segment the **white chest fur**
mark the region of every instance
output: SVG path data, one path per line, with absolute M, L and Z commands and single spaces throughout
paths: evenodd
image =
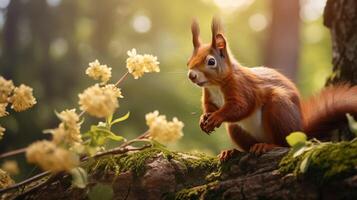
M 255 110 L 250 116 L 240 121 L 231 123 L 229 124 L 237 124 L 241 127 L 246 131 L 259 142 L 269 142 L 268 139 L 264 133 L 263 125 L 262 120 L 262 108 L 260 107 Z M 210 100 L 219 108 L 221 108 L 224 104 L 225 103 L 224 96 L 221 90 L 218 86 L 211 86 L 207 88 L 210 94 Z
M 218 86 L 211 86 L 207 87 L 207 88 L 210 94 L 210 100 L 219 108 L 221 108 L 224 104 L 225 103 L 224 96 L 221 90 Z
M 264 133 L 263 123 L 262 118 L 262 109 L 261 107 L 257 109 L 250 115 L 250 116 L 238 122 L 233 123 L 236 124 L 238 124 L 240 126 L 252 136 L 259 142 L 269 142 L 268 139 Z

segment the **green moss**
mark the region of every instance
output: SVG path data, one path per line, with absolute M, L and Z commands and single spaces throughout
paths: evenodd
M 247 154 L 243 152 L 239 154 L 238 155 L 233 157 L 225 162 L 219 164 L 218 170 L 217 170 L 213 172 L 207 176 L 206 175 L 206 180 L 211 182 L 214 181 L 221 180 L 222 178 L 222 174 L 229 174 L 231 170 L 231 167 L 235 165 L 236 166 L 240 161 L 243 156 Z
M 199 200 L 202 194 L 206 191 L 207 187 L 206 185 L 202 185 L 204 186 L 199 186 L 187 189 L 184 189 L 176 193 L 176 195 L 171 199 L 180 200 Z
M 166 198 L 166 200 L 198 200 L 202 199 L 213 200 L 217 200 L 222 199 L 222 191 L 215 189 L 217 190 L 211 190 L 216 187 L 217 183 L 218 182 L 213 182 L 208 184 L 207 184 L 191 188 L 187 189 L 184 189 Z
M 153 158 L 161 153 L 168 154 L 168 150 L 160 148 L 148 148 L 137 152 L 132 152 L 124 154 L 108 156 L 102 158 L 97 160 L 89 165 L 88 168 L 90 172 L 97 171 L 107 172 L 109 171 L 118 174 L 122 172 L 131 171 L 137 176 L 140 176 L 145 170 L 145 164 L 147 160 Z
M 227 173 L 229 174 L 232 166 L 237 164 L 240 160 L 247 153 L 242 153 L 225 162 L 221 163 L 219 161 L 217 158 L 208 157 L 203 154 L 201 156 L 201 164 L 195 165 L 199 168 L 205 169 L 205 172 L 210 172 L 206 169 L 212 169 L 211 173 L 206 176 L 206 181 L 210 182 L 199 186 L 183 189 L 173 194 L 169 194 L 165 199 L 174 200 L 197 200 L 201 199 L 216 200 L 222 199 L 222 195 L 223 191 L 216 187 L 219 180 L 221 180 L 222 174 Z M 195 166 L 193 163 L 187 163 L 187 166 Z
M 321 183 L 345 177 L 353 173 L 356 173 L 357 159 L 357 139 L 349 142 L 344 142 L 324 144 L 320 145 L 318 148 L 314 148 L 306 152 L 299 157 L 293 158 L 292 154 L 291 152 L 283 158 L 280 164 L 280 172 L 285 173 L 293 173 L 298 176 L 303 176 L 309 179 L 312 179 L 317 182 Z M 301 162 L 308 156 L 310 156 L 308 167 L 306 172 L 302 173 L 300 169 Z
M 90 172 L 99 171 L 107 172 L 108 171 L 114 172 L 118 174 L 122 172 L 131 171 L 137 176 L 142 175 L 145 171 L 145 165 L 148 160 L 154 158 L 158 156 L 162 156 L 169 160 L 173 159 L 184 165 L 189 170 L 198 170 L 203 169 L 209 171 L 217 169 L 218 161 L 216 158 L 208 156 L 204 154 L 198 153 L 182 153 L 169 151 L 169 150 L 162 146 L 154 146 L 156 147 L 147 148 L 137 152 L 133 152 L 119 155 L 111 156 L 107 156 L 97 160 L 89 164 L 87 168 Z
M 183 164 L 187 167 L 188 170 L 204 170 L 208 172 L 215 170 L 218 168 L 219 160 L 215 157 L 205 155 L 207 154 L 201 153 L 185 153 L 173 152 L 171 153 L 172 159 L 173 159 Z

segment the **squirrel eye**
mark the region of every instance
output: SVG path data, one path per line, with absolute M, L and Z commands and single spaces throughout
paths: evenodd
M 207 63 L 208 65 L 213 66 L 217 63 L 216 62 L 214 58 L 209 58 L 208 62 Z

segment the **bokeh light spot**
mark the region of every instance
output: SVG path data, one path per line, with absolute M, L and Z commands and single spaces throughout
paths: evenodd
M 54 7 L 58 6 L 61 2 L 63 0 L 46 0 L 48 5 Z
M 267 23 L 267 18 L 262 14 L 259 13 L 255 14 L 251 16 L 250 15 L 249 21 L 249 25 L 252 30 L 258 32 L 263 30 L 267 27 L 268 21 Z
M 140 33 L 144 33 L 148 32 L 151 28 L 151 22 L 150 18 L 144 15 L 138 15 L 134 17 L 132 25 L 135 31 Z
M 68 44 L 66 40 L 62 38 L 58 38 L 51 43 L 50 48 L 50 54 L 55 58 L 59 58 L 63 56 L 67 53 L 68 49 Z
M 9 5 L 10 1 L 11 0 L 0 0 L 0 8 L 3 9 L 7 7 Z
M 301 8 L 300 14 L 301 18 L 305 21 L 314 21 L 318 19 L 322 16 L 325 5 L 327 0 L 300 0 Z
M 255 0 L 213 0 L 213 1 L 221 10 L 228 11 L 228 12 L 233 11 L 240 8 L 246 8 L 251 5 L 254 1 Z

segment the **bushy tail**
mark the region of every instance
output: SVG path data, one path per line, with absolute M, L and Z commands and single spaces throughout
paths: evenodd
M 304 131 L 311 137 L 317 137 L 327 131 L 335 129 L 341 122 L 346 121 L 345 113 L 349 113 L 356 117 L 357 115 L 357 86 L 352 87 L 347 84 L 339 84 L 341 85 L 330 86 L 324 89 L 317 95 L 311 98 L 306 101 L 302 102 L 302 109 L 304 125 Z

